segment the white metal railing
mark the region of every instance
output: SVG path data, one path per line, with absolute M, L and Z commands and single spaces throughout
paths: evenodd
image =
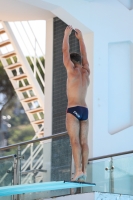
M 41 144 L 36 147 L 40 146 L 40 147 L 36 153 L 35 155 L 33 155 L 31 154 L 30 158 L 26 161 L 32 161 L 32 163 L 36 162 L 35 163 L 32 167 L 32 169 L 39 169 L 41 167 L 42 169 L 43 163 L 43 154 L 40 155 L 39 159 L 36 159 L 37 156 L 40 152 L 41 154 L 41 152 L 43 148 L 43 146 Z M 28 173 L 22 180 L 22 184 L 25 183 L 31 178 L 32 174 L 33 173 Z M 22 172 L 28 171 L 27 170 L 30 165 L 30 163 L 26 162 L 25 161 L 25 166 L 22 167 L 23 171 L 22 169 Z M 32 153 L 34 154 L 34 152 Z
M 13 48 L 11 44 L 9 44 L 6 46 L 1 47 L 1 52 L 2 54 L 5 53 L 12 51 L 13 51 Z M 8 37 L 6 33 L 2 33 L 4 34 L 0 34 L 0 42 L 7 41 L 8 41 L 9 38 Z
M 31 27 L 29 22 L 28 21 L 26 22 L 11 22 L 9 23 L 13 31 L 16 36 L 16 38 L 20 44 L 21 47 L 21 45 L 23 46 L 22 51 L 24 51 L 23 53 L 25 54 L 27 59 L 29 63 L 31 60 L 31 64 L 33 65 L 33 68 L 32 68 L 34 76 L 37 80 L 41 86 L 42 90 L 44 90 L 45 84 L 44 78 L 45 74 L 45 68 L 43 64 L 42 63 L 41 58 L 44 58 L 44 54 L 34 33 Z M 29 57 L 30 60 L 28 60 Z M 30 35 L 29 33 L 30 31 Z
M 39 153 L 40 153 L 42 149 L 42 145 L 39 144 L 34 151 L 33 150 L 31 154 L 25 163 L 24 162 L 24 166 L 23 164 L 21 168 L 22 171 L 26 171 L 29 167 L 30 166 L 32 166 L 32 168 L 30 169 L 33 169 L 33 166 L 34 161 Z M 32 161 L 32 165 L 31 164 Z
M 43 166 L 43 156 L 42 154 L 38 160 L 37 159 L 37 164 L 36 165 L 38 166 L 34 166 L 34 169 L 38 169 Z M 31 178 L 33 175 L 33 173 L 29 173 L 23 178 L 21 183 L 24 184 L 31 180 Z M 38 182 L 41 182 L 39 181 L 43 180 L 43 175 L 41 172 L 42 176 L 41 174 L 40 178 Z M 36 178 L 39 174 L 40 176 L 40 172 L 39 171 L 36 175 Z
M 67 132 L 61 132 L 63 133 L 56 134 L 46 137 L 38 139 L 36 139 L 20 143 L 19 143 L 5 147 L 0 148 L 0 151 L 4 150 L 18 147 L 18 151 L 20 151 L 20 148 L 19 147 L 23 145 L 29 144 L 33 144 L 37 142 L 41 142 L 45 141 L 50 142 L 49 140 L 53 139 L 54 138 L 65 136 L 67 135 Z M 43 152 L 42 154 L 37 161 L 37 162 L 34 163 L 36 164 L 33 163 L 33 167 L 31 168 L 36 169 L 40 169 L 41 165 L 43 168 Z M 23 181 L 29 180 L 32 174 L 30 173 L 27 174 L 29 175 L 25 177 Z M 7 173 L 1 178 L 0 183 L 1 183 L 7 175 Z M 29 147 L 31 147 L 27 145 L 26 150 L 25 148 L 22 152 L 22 156 L 28 148 Z M 43 180 L 43 173 L 38 180 L 38 182 L 42 180 Z M 37 149 L 34 150 L 37 151 Z M 11 169 L 12 168 L 8 169 L 11 170 Z M 43 149 L 43 144 L 42 147 Z M 38 173 L 37 176 L 39 173 L 38 171 Z M 21 159 L 20 157 L 19 159 Z M 33 159 L 31 160 L 33 161 Z M 34 152 L 33 153 L 34 155 Z M 18 174 L 17 175 L 18 177 Z
M 31 144 L 32 146 L 31 142 L 30 145 L 29 143 L 21 153 L 23 156 L 29 147 L 30 148 L 31 148 Z M 37 138 L 37 134 L 41 132 L 41 130 L 42 132 L 44 127 L 42 125 L 41 127 L 34 137 L 31 139 L 33 140 Z
M 35 78 L 36 78 L 40 86 L 40 82 L 44 89 L 45 86 L 45 82 L 44 80 L 45 70 L 44 66 L 41 61 L 42 56 L 44 59 L 44 55 L 38 42 L 37 38 L 36 38 L 32 29 L 29 22 L 23 22 L 19 22 L 19 26 L 21 26 L 21 29 L 19 29 L 18 24 L 18 22 L 13 22 L 9 23 L 11 27 L 13 32 L 17 32 L 19 35 L 19 37 L 23 43 L 24 46 L 27 51 L 27 57 L 29 57 L 32 65 L 33 65 L 33 73 Z M 26 161 L 23 165 L 22 168 L 23 172 L 24 170 L 25 172 L 30 165 L 30 169 L 35 169 L 35 167 L 38 168 L 43 164 L 42 161 L 42 156 L 40 156 L 39 161 L 38 161 L 35 163 L 36 158 L 42 150 L 43 146 L 41 143 L 33 150 L 33 144 L 31 143 L 32 144 L 28 144 L 24 150 L 21 153 L 22 156 L 26 154 L 26 152 L 30 150 L 31 155 Z M 3 54 L 13 51 L 15 50 L 11 44 L 8 45 L 1 48 Z M 9 39 L 6 33 L 2 34 L 0 34 L 0 43 Z M 38 134 L 41 132 L 43 132 L 44 126 L 44 124 L 43 124 L 36 133 L 36 135 L 32 138 L 33 140 L 37 138 Z M 24 25 L 26 23 L 27 25 L 29 31 L 30 29 L 30 36 L 28 35 L 27 30 Z M 30 102 L 31 104 L 32 109 L 36 107 L 35 102 Z M 3 174 L 5 175 L 1 178 L 0 183 L 4 180 L 7 175 L 8 174 Z M 21 74 L 19 70 L 20 69 L 16 69 L 16 75 L 20 75 Z M 26 86 L 26 84 L 24 80 L 22 78 L 21 83 L 24 86 Z M 11 62 L 14 63 L 16 62 L 14 60 L 11 56 L 10 58 Z M 42 119 L 42 118 L 39 113 L 37 113 L 38 119 Z M 22 29 L 25 34 L 25 36 L 24 37 L 21 33 L 21 31 Z M 30 45 L 30 50 L 27 44 L 27 40 L 28 40 Z M 0 22 L 0 29 L 4 27 L 3 26 Z M 19 84 L 19 81 L 16 81 L 17 84 Z M 34 41 L 34 46 L 32 42 L 32 41 Z M 29 94 L 30 97 L 29 91 L 26 92 Z M 16 57 L 18 61 L 17 54 L 16 56 Z M 20 41 L 17 42 L 20 43 Z M 18 38 L 17 36 L 16 39 Z M 32 38 L 33 40 L 30 39 Z M 38 50 L 39 48 L 39 52 Z

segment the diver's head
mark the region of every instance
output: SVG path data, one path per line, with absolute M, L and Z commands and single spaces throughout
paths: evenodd
M 82 61 L 81 56 L 80 54 L 76 53 L 70 53 L 70 57 L 71 61 L 75 64 L 81 64 Z

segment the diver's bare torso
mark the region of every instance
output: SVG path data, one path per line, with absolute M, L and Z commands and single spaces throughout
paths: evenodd
M 67 73 L 68 78 L 67 79 L 67 91 L 68 103 L 68 107 L 80 106 L 87 107 L 85 100 L 88 86 L 90 81 L 89 80 L 89 71 L 82 66 L 83 65 L 78 64 L 76 67 L 75 65 L 71 66 L 71 70 L 68 70 Z
M 89 74 L 90 76 L 89 62 L 88 62 L 86 50 L 82 33 L 79 29 L 75 29 L 75 35 L 79 42 L 80 52 L 80 54 L 76 53 L 70 53 L 69 49 L 69 37 L 73 29 L 71 26 L 67 26 L 65 30 L 64 35 L 62 47 L 63 55 L 63 62 L 66 68 L 67 72 L 68 79 L 67 80 L 67 88 L 68 106 L 66 114 L 66 126 L 70 139 L 74 161 L 75 167 L 75 174 L 73 178 L 73 181 L 86 181 L 87 169 L 89 151 L 88 146 L 87 140 L 88 142 L 88 130 L 89 126 L 88 111 L 87 105 L 85 101 L 87 90 L 89 83 Z

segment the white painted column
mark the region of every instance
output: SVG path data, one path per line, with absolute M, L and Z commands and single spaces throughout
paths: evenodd
M 53 18 L 49 18 L 51 19 L 46 20 L 46 46 L 45 65 L 45 97 L 44 108 L 45 106 L 44 115 L 44 137 L 52 135 L 52 92 L 53 74 Z M 43 169 L 47 170 L 46 174 L 45 172 L 44 175 L 44 181 L 51 181 L 51 144 L 51 140 L 48 140 L 44 141 L 43 155 L 44 155 L 43 165 Z
M 51 19 L 46 20 L 46 47 L 45 64 L 45 100 L 44 104 L 45 110 L 44 123 L 45 131 L 44 129 L 45 135 L 46 136 L 48 136 L 52 134 L 52 94 L 53 72 L 53 18 L 49 18 Z

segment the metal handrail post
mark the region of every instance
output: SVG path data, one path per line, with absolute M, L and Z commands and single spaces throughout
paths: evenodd
M 106 167 L 105 170 L 109 172 L 109 184 L 108 182 L 109 186 L 109 191 L 110 193 L 114 193 L 114 170 L 113 161 L 113 157 L 110 158 L 109 167 Z
M 13 178 L 14 176 L 13 181 L 13 185 L 17 185 L 17 177 L 16 179 L 17 171 L 17 160 L 15 156 L 14 158 L 13 171 L 13 175 L 14 173 Z
M 113 193 L 114 193 L 114 168 L 113 163 L 113 159 L 111 156 L 110 165 L 110 192 Z
M 36 40 L 35 38 L 35 42 L 34 55 L 34 76 L 36 79 L 36 67 L 37 69 L 36 62 Z
M 20 145 L 18 145 L 17 150 L 17 167 L 16 174 L 17 172 L 16 177 L 17 181 L 17 185 L 20 185 L 21 181 L 21 149 Z M 20 196 L 19 193 L 17 196 L 17 200 L 20 200 Z
M 46 140 L 55 138 L 63 136 L 66 136 L 67 135 L 67 131 L 63 132 L 58 134 L 56 134 L 49 136 L 44 137 L 37 139 L 31 140 L 23 142 L 17 143 L 16 144 L 3 147 L 0 148 L 0 152 L 1 151 L 8 149 L 14 148 L 18 146 L 18 145 L 22 146 L 20 145 L 26 145 L 32 143 L 34 143 Z
M 33 168 L 33 144 L 32 142 L 30 149 L 30 154 L 31 158 L 30 163 L 30 170 L 34 169 Z
M 14 161 L 13 172 L 13 185 L 17 185 L 17 159 L 18 158 L 14 157 Z M 12 198 L 13 200 L 17 200 L 17 195 L 13 195 Z
M 18 186 L 21 182 L 20 180 L 21 168 L 21 149 L 20 145 L 18 145 L 17 152 L 17 184 Z

